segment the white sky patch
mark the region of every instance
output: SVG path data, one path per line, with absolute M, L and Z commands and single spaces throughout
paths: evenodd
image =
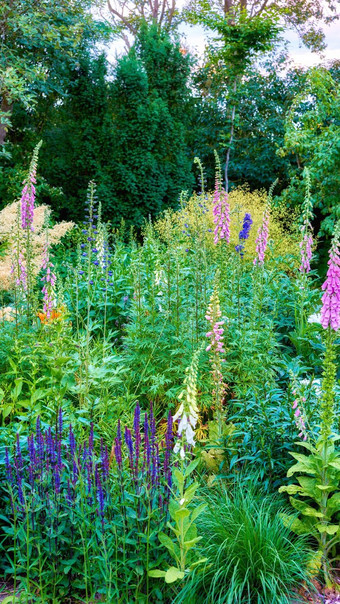
M 332 60 L 336 59 L 340 60 L 340 22 L 335 22 L 329 25 L 323 25 L 322 28 L 325 34 L 325 39 L 327 47 L 321 56 L 312 52 L 303 45 L 296 32 L 289 30 L 284 30 L 284 39 L 288 40 L 289 44 L 288 48 L 290 57 L 296 65 L 308 67 Z M 179 27 L 179 31 L 183 45 L 186 48 L 192 53 L 200 57 L 204 55 L 204 50 L 208 40 L 208 31 L 200 26 L 192 26 L 182 23 Z M 110 63 L 114 64 L 117 56 L 124 54 L 126 50 L 123 40 L 114 40 L 106 49 L 107 56 Z M 177 0 L 177 5 L 179 9 L 184 5 L 184 0 Z M 110 22 L 110 13 L 105 9 L 105 16 Z

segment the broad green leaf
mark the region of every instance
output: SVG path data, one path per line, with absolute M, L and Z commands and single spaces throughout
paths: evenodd
M 327 524 L 318 523 L 316 526 L 316 527 L 320 533 L 324 533 L 325 532 L 330 535 L 332 535 L 336 534 L 339 529 L 339 525 L 332 524 L 326 525 Z
M 175 547 L 173 542 L 169 536 L 162 532 L 161 531 L 158 535 L 159 540 L 161 543 L 163 545 L 169 550 L 172 555 L 175 555 Z
M 175 517 L 177 521 L 177 518 L 184 519 L 182 518 L 187 518 L 190 514 L 190 510 L 187 508 L 181 508 L 175 512 Z
M 179 570 L 179 569 L 172 566 L 166 571 L 165 576 L 165 582 L 168 583 L 172 583 L 176 581 L 176 580 L 183 579 L 184 575 L 184 572 Z
M 184 475 L 186 479 L 196 468 L 199 462 L 199 459 L 195 459 L 190 463 L 186 469 Z
M 279 488 L 279 492 L 286 492 L 291 495 L 301 492 L 302 489 L 301 486 L 295 485 L 286 485 L 288 486 L 283 486 Z
M 306 504 L 302 501 L 296 499 L 292 497 L 290 497 L 290 501 L 293 507 L 306 516 L 321 518 L 323 517 L 323 513 L 310 506 Z
M 156 570 L 152 570 L 148 571 L 148 576 L 149 576 L 153 578 L 164 578 L 166 574 L 166 572 L 158 569 L 154 569 Z

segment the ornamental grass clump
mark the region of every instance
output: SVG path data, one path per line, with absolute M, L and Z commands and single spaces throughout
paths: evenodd
M 296 538 L 282 523 L 278 515 L 280 503 L 272 494 L 265 495 L 257 490 L 257 477 L 252 477 L 245 488 L 241 481 L 231 488 L 220 486 L 201 495 L 201 499 L 206 508 L 197 521 L 197 528 L 202 537 L 201 546 L 201 553 L 207 560 L 205 564 L 197 568 L 174 601 L 177 604 L 211 604 L 290 604 L 293 600 L 299 601 L 295 592 L 308 577 L 306 567 L 308 560 L 308 552 L 306 540 L 301 537 Z

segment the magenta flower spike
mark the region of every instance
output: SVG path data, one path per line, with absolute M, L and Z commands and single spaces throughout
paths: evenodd
M 340 240 L 340 222 L 338 222 L 329 255 L 328 268 L 326 280 L 322 286 L 324 293 L 322 297 L 321 323 L 325 330 L 329 327 L 335 331 L 339 330 L 340 324 Z
M 23 229 L 29 229 L 33 230 L 34 211 L 36 192 L 35 183 L 36 185 L 36 174 L 39 150 L 41 145 L 41 140 L 34 150 L 27 178 L 23 182 L 23 186 L 21 198 L 21 223 Z
M 228 244 L 230 241 L 230 206 L 228 202 L 228 195 L 226 191 L 221 189 L 220 183 L 218 178 L 216 177 L 214 194 L 213 201 L 213 214 L 215 227 L 214 232 L 214 244 L 216 245 L 220 239 L 225 239 Z
M 256 241 L 256 253 L 257 255 L 254 260 L 254 265 L 258 264 L 263 266 L 268 241 L 269 229 L 269 222 L 270 216 L 269 207 L 268 204 L 264 211 L 262 223 L 258 230 L 258 233 Z

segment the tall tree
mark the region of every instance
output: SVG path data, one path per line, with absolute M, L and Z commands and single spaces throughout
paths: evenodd
M 298 28 L 304 42 L 315 49 L 320 49 L 322 45 L 322 34 L 316 31 L 313 21 L 316 18 L 328 20 L 338 17 L 325 14 L 325 5 L 331 11 L 335 11 L 335 0 L 316 0 L 312 5 L 301 0 L 233 0 L 214 1 L 206 0 L 190 0 L 185 11 L 189 21 L 193 23 L 199 23 L 208 28 L 216 35 L 213 41 L 209 44 L 206 64 L 210 68 L 215 89 L 221 88 L 225 90 L 229 112 L 230 131 L 225 144 L 225 183 L 227 191 L 229 186 L 229 178 L 228 174 L 231 153 L 234 141 L 235 125 L 235 118 L 240 96 L 240 84 L 245 73 L 256 57 L 269 50 L 277 38 L 283 23 L 293 25 Z
M 283 193 L 282 197 L 287 205 L 300 205 L 304 190 L 304 168 L 308 166 L 311 182 L 311 188 L 314 204 L 315 212 L 318 218 L 321 235 L 331 235 L 334 229 L 334 225 L 340 218 L 340 204 L 339 200 L 340 180 L 340 65 L 337 61 L 329 70 L 324 67 L 312 68 L 307 74 L 305 85 L 301 89 L 295 96 L 289 113 L 286 119 L 284 143 L 280 155 L 292 158 L 290 174 L 292 178 L 290 185 Z
M 95 28 L 93 19 L 88 10 L 91 5 L 91 0 L 17 0 L 3 0 L 0 4 L 0 145 L 4 144 L 10 121 L 14 101 L 19 100 L 29 109 L 33 107 L 39 93 L 49 94 L 51 90 L 63 90 L 65 65 L 76 61 L 79 54 L 79 47 L 85 39 L 93 39 L 103 26 Z
M 107 4 L 112 20 L 114 31 L 116 35 L 124 40 L 127 50 L 131 49 L 131 41 L 134 42 L 143 23 L 155 24 L 159 27 L 169 32 L 173 24 L 177 21 L 178 13 L 176 6 L 176 0 L 107 0 Z
M 112 152 L 114 164 L 113 172 L 112 213 L 117 217 L 121 216 L 134 224 L 141 224 L 143 217 L 153 216 L 168 206 L 176 205 L 180 191 L 191 186 L 191 162 L 186 141 L 188 122 L 188 105 L 190 94 L 188 87 L 188 80 L 190 73 L 190 59 L 182 54 L 178 43 L 173 43 L 165 31 L 159 31 L 156 24 L 149 27 L 145 24 L 141 29 L 135 45 L 128 54 L 118 61 L 113 86 L 113 96 L 115 140 Z

